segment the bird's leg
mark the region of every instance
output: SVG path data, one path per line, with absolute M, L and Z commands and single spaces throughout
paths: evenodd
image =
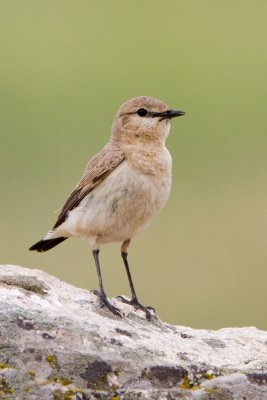
M 156 311 L 151 307 L 146 307 L 141 304 L 138 299 L 136 294 L 131 275 L 128 260 L 128 250 L 127 252 L 130 243 L 130 239 L 129 239 L 125 241 L 124 241 L 121 248 L 121 254 L 127 274 L 128 279 L 130 286 L 132 297 L 130 301 L 121 296 L 117 297 L 123 302 L 134 306 L 136 310 L 137 309 L 140 309 L 144 311 L 146 315 L 146 317 L 149 321 L 151 318 L 151 314 L 150 310 Z
M 115 307 L 111 305 L 107 298 L 106 294 L 104 290 L 101 272 L 99 260 L 99 249 L 95 250 L 93 250 L 93 254 L 95 262 L 97 273 L 99 284 L 100 292 L 94 291 L 94 293 L 98 295 L 100 299 L 101 308 L 102 307 L 107 307 L 113 314 L 118 316 L 121 317 L 121 315 L 118 308 Z

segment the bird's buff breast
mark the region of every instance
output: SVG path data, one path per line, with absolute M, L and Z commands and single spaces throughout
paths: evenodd
M 169 196 L 171 185 L 171 166 L 163 173 L 159 173 L 155 175 L 144 174 L 130 166 L 128 162 L 124 161 L 121 165 L 116 168 L 104 181 L 85 197 L 78 208 L 70 212 L 69 216 L 64 227 L 70 236 L 83 236 L 89 239 L 90 242 L 104 243 L 122 241 L 132 237 L 137 233 L 145 229 L 152 219 L 160 210 L 166 202 Z

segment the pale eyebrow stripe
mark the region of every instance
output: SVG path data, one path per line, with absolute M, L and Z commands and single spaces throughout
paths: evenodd
M 132 112 L 128 112 L 120 114 L 120 116 L 128 115 L 132 115 L 137 114 L 137 112 L 139 109 L 136 111 Z M 142 118 L 150 117 L 154 117 L 154 116 L 153 114 L 157 112 L 154 112 L 146 110 L 147 111 L 147 115 Z

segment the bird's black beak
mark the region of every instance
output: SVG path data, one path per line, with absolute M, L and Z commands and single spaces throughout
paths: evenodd
M 152 113 L 152 116 L 155 117 L 160 117 L 160 120 L 169 119 L 176 117 L 177 117 L 181 116 L 185 114 L 185 112 L 178 110 L 172 110 L 171 109 L 161 112 L 156 112 Z

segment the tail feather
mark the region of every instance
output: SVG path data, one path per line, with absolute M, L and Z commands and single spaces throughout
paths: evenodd
M 45 252 L 56 246 L 63 241 L 67 239 L 67 237 L 57 237 L 59 238 L 47 239 L 43 239 L 39 241 L 33 245 L 29 248 L 30 251 Z

